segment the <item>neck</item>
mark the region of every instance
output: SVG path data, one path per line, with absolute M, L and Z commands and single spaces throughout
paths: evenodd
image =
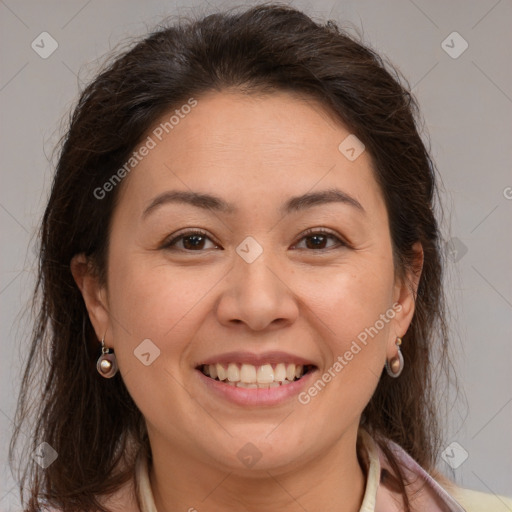
M 298 460 L 286 466 L 260 470 L 253 469 L 250 474 L 241 474 L 229 467 L 216 467 L 205 464 L 204 460 L 195 460 L 174 446 L 164 450 L 160 442 L 152 443 L 153 462 L 149 469 L 149 477 L 156 507 L 159 512 L 169 512 L 179 510 L 193 512 L 221 512 L 234 511 L 259 512 L 263 510 L 279 510 L 283 512 L 295 512 L 300 509 L 310 512 L 359 512 L 365 489 L 365 476 L 358 462 L 356 450 L 357 430 L 344 434 L 335 444 L 314 457 L 304 461 L 303 453 Z

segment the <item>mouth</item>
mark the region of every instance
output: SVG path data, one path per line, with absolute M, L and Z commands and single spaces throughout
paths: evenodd
M 285 386 L 302 379 L 306 375 L 314 371 L 317 367 L 313 365 L 305 365 L 290 363 L 267 363 L 260 365 L 254 365 L 246 363 L 230 363 L 226 364 L 217 363 L 215 364 L 204 364 L 200 365 L 196 368 L 200 371 L 207 377 L 215 381 L 221 382 L 234 387 L 250 389 L 264 389 L 275 388 Z

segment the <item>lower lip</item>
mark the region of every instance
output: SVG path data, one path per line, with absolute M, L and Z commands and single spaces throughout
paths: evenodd
M 200 378 L 207 388 L 220 397 L 238 405 L 249 406 L 268 406 L 277 405 L 286 402 L 292 398 L 296 398 L 299 393 L 309 386 L 317 371 L 316 369 L 307 373 L 300 379 L 289 384 L 281 385 L 278 387 L 273 387 L 261 389 L 257 388 L 244 388 L 230 385 L 220 381 L 211 378 L 203 374 L 201 370 L 196 370 Z

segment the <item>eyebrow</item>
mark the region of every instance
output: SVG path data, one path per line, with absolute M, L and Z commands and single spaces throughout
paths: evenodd
M 232 204 L 227 202 L 221 198 L 210 194 L 187 191 L 167 191 L 155 197 L 145 209 L 142 214 L 142 218 L 146 217 L 157 208 L 169 203 L 188 204 L 198 208 L 229 214 L 235 213 L 239 210 Z M 329 203 L 340 203 L 348 205 L 363 213 L 366 213 L 360 202 L 348 194 L 336 188 L 332 188 L 323 191 L 308 193 L 288 199 L 278 211 L 282 214 L 287 214 L 307 209 L 316 206 Z

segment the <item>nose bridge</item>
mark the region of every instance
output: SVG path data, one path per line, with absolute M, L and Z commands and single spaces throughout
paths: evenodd
M 271 247 L 265 247 L 253 237 L 247 237 L 237 248 L 231 272 L 227 277 L 227 285 L 218 305 L 219 320 L 223 323 L 238 323 L 242 322 L 252 329 L 258 330 L 263 329 L 274 322 L 293 322 L 297 315 L 297 306 L 283 272 L 285 263 L 280 262 L 278 257 Z

